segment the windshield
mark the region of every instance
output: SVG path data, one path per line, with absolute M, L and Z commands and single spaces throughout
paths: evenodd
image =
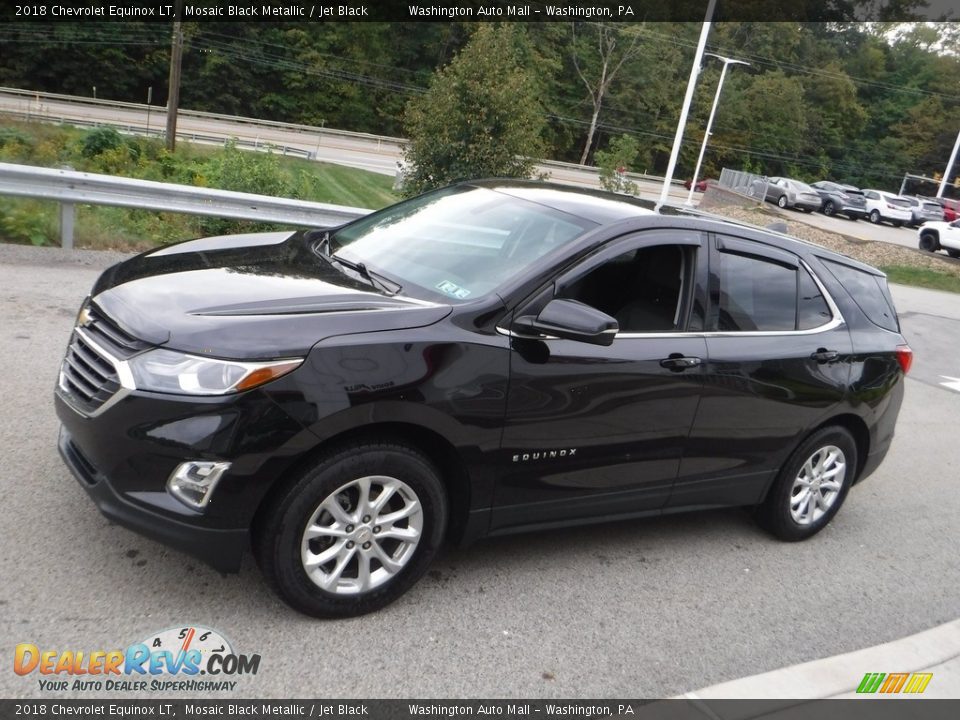
M 596 225 L 590 221 L 486 188 L 454 187 L 414 198 L 357 221 L 337 232 L 330 240 L 335 256 L 363 265 L 396 281 L 408 291 L 417 287 L 455 302 L 465 302 L 481 296 L 519 274 L 542 257 L 577 237 Z

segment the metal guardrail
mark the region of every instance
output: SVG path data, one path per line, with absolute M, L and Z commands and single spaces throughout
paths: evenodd
M 0 163 L 0 195 L 48 200 L 60 202 L 61 243 L 64 248 L 73 248 L 73 230 L 76 204 L 104 205 L 278 223 L 309 227 L 336 226 L 372 212 L 368 209 L 173 184 L 58 169 L 52 169 L 5 163 Z

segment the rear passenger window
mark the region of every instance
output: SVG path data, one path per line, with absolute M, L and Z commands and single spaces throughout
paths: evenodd
M 799 280 L 799 292 L 797 318 L 797 330 L 803 330 L 814 329 L 828 322 L 832 317 L 829 307 L 820 288 L 809 273 L 802 267 L 798 270 Z
M 885 278 L 833 261 L 821 259 L 824 264 L 843 286 L 870 321 L 883 328 L 895 332 L 899 332 L 899 323 Z
M 757 257 L 722 252 L 720 256 L 720 293 L 718 331 L 763 331 L 772 332 L 816 329 L 830 321 L 832 314 L 821 289 L 809 272 L 803 267 L 796 268 Z
M 720 253 L 720 295 L 718 329 L 722 331 L 791 331 L 796 328 L 797 306 L 797 274 L 794 268 L 757 258 L 728 253 Z

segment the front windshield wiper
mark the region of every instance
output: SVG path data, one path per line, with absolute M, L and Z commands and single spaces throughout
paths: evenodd
M 331 236 L 329 231 L 324 233 L 322 237 L 313 247 L 313 252 L 332 265 L 339 265 L 354 271 L 373 286 L 381 289 L 391 295 L 399 293 L 403 288 L 400 284 L 371 272 L 364 263 L 348 260 L 330 252 L 331 244 Z

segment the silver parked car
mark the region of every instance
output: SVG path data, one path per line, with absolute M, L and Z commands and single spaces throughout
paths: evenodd
M 782 208 L 792 207 L 808 212 L 820 209 L 822 199 L 815 189 L 803 182 L 789 178 L 777 177 L 769 177 L 766 182 L 756 181 L 751 193 L 756 197 L 763 197 L 766 201 L 775 203 Z
M 944 221 L 944 212 L 940 204 L 930 199 L 919 197 L 903 196 L 911 204 L 911 220 L 906 224 L 910 227 L 917 227 L 928 221 L 940 222 Z

